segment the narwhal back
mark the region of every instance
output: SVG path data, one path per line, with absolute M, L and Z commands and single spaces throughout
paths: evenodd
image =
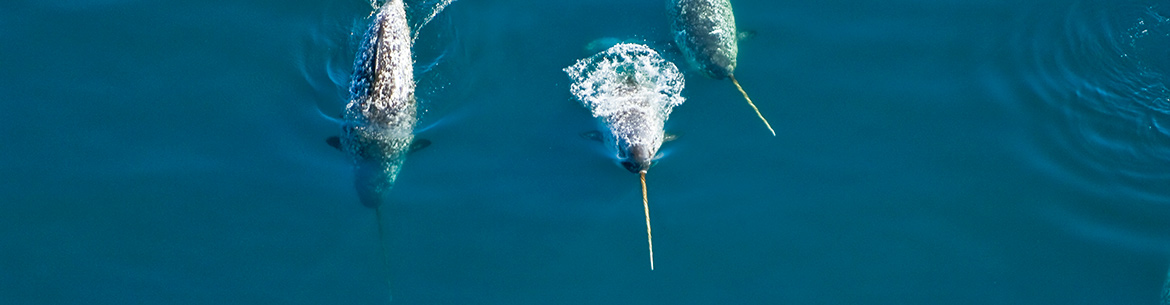
M 735 71 L 738 48 L 735 21 L 730 0 L 668 0 L 666 5 L 672 21 L 671 28 L 677 45 L 687 59 L 709 77 L 716 79 L 723 79 Z
M 355 164 L 355 185 L 364 205 L 375 207 L 381 204 L 383 195 L 392 188 L 397 175 L 414 138 L 413 132 L 418 119 L 416 102 L 414 94 L 413 63 L 411 49 L 413 42 L 412 34 L 407 22 L 402 0 L 394 0 L 384 4 L 379 8 L 362 40 L 356 61 L 350 89 L 351 99 L 346 106 L 340 144 L 343 150 L 350 154 Z

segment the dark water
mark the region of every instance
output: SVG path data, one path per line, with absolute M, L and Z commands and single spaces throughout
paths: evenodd
M 584 46 L 601 37 L 643 40 L 687 67 L 671 50 L 663 1 L 523 1 L 459 0 L 425 28 L 418 43 L 419 89 L 427 110 L 419 136 L 435 143 L 410 157 L 384 213 L 395 304 L 1155 304 L 1160 300 L 1170 254 L 1170 31 L 1170 2 L 1158 1 L 734 1 L 738 26 L 758 35 L 741 43 L 737 76 L 779 133 L 772 138 L 729 83 L 688 71 L 685 103 L 675 109 L 667 128 L 681 138 L 663 146 L 667 154 L 648 175 L 657 271 L 648 271 L 638 179 L 604 156 L 599 145 L 577 136 L 595 126 L 587 111 L 571 99 L 562 68 L 589 54 Z M 322 140 L 336 134 L 358 34 L 372 7 L 362 1 L 15 1 L 0 2 L 0 143 L 0 304 L 377 304 L 389 298 L 373 212 L 358 203 L 347 158 Z

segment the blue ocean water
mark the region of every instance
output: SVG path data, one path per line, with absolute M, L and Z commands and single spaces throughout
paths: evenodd
M 358 203 L 348 159 L 323 141 L 337 132 L 356 46 L 372 6 L 364 1 L 248 1 L 152 2 L 131 0 L 17 1 L 0 2 L 0 141 L 0 304 L 382 304 L 420 304 L 1155 304 L 1160 300 L 1170 261 L 1170 33 L 1170 3 L 1162 1 L 733 1 L 738 27 L 757 34 L 741 43 L 736 75 L 778 133 L 772 138 L 729 82 L 704 78 L 672 51 L 664 1 L 456 1 L 423 30 L 416 47 L 419 93 L 426 110 L 419 136 L 434 144 L 410 156 L 384 211 L 386 236 L 380 241 L 374 212 Z M 687 70 L 685 103 L 675 108 L 666 130 L 680 138 L 664 145 L 665 155 L 647 175 L 657 270 L 649 271 L 638 177 L 617 166 L 597 144 L 578 136 L 596 127 L 587 110 L 571 99 L 563 68 L 592 53 L 586 46 L 600 38 L 643 41 Z M 378 249 L 384 240 L 389 265 Z

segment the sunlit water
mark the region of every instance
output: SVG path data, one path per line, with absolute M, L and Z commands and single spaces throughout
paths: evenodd
M 338 133 L 357 41 L 372 7 L 365 1 L 222 1 L 184 3 L 121 1 L 9 1 L 0 3 L 0 139 L 5 143 L 0 168 L 0 304 L 294 304 L 383 303 L 389 277 L 397 304 L 1155 304 L 1162 298 L 1170 252 L 1170 192 L 1170 4 L 1162 1 L 733 1 L 739 28 L 757 33 L 741 43 L 736 76 L 778 133 L 772 138 L 730 82 L 709 79 L 687 67 L 671 44 L 664 1 L 455 1 L 423 29 L 416 44 L 416 80 L 424 112 L 418 136 L 434 143 L 409 157 L 386 208 L 389 267 L 382 268 L 374 213 L 358 203 L 347 158 L 323 140 Z M 578 136 L 597 127 L 589 112 L 573 99 L 563 68 L 598 51 L 588 44 L 606 38 L 647 44 L 686 71 L 685 106 L 673 110 L 665 129 L 680 138 L 663 145 L 664 156 L 647 177 L 654 220 L 655 272 L 647 269 L 638 178 L 615 164 L 600 145 Z

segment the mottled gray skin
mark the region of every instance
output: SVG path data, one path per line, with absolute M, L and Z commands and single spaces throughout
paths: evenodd
M 664 125 L 666 118 L 662 117 L 659 111 L 655 111 L 645 97 L 629 100 L 633 106 L 611 115 L 598 118 L 600 127 L 610 132 L 601 132 L 603 143 L 616 152 L 619 162 L 624 168 L 633 173 L 645 172 L 650 168 L 657 153 L 663 142 L 664 136 Z M 624 88 L 628 94 L 635 96 L 640 87 L 634 80 L 632 76 L 627 76 Z
M 632 173 L 644 173 L 650 168 L 661 145 L 661 140 L 664 136 L 663 130 L 635 130 L 624 134 L 603 133 L 606 138 L 602 140 L 612 146 L 617 147 L 616 151 L 621 165 Z M 603 123 L 611 126 L 624 124 L 633 125 L 645 124 L 649 118 L 649 114 L 632 111 L 605 118 L 608 123 Z M 641 143 L 644 139 L 660 139 L 651 143 Z
M 671 28 L 676 44 L 689 62 L 707 76 L 716 79 L 722 79 L 733 73 L 736 67 L 737 49 L 737 35 L 734 17 L 730 0 L 667 0 L 667 7 L 672 23 Z
M 350 89 L 351 99 L 346 107 L 340 140 L 341 148 L 351 156 L 355 167 L 355 186 L 362 203 L 368 207 L 375 208 L 381 205 L 394 183 L 414 139 L 413 131 L 417 122 L 417 106 L 414 95 L 413 66 L 411 51 L 412 38 L 402 0 L 389 1 L 379 8 L 362 40 L 357 57 Z

